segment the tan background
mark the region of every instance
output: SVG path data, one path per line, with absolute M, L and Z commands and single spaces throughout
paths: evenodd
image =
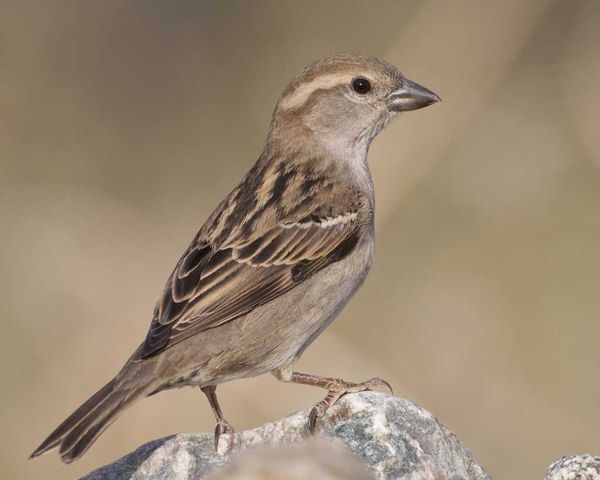
M 54 453 L 29 462 L 25 458 L 61 420 L 113 375 L 146 333 L 152 307 L 171 268 L 205 218 L 258 157 L 275 101 L 288 80 L 307 63 L 333 53 L 351 51 L 381 56 L 442 96 L 444 103 L 400 118 L 375 141 L 370 156 L 378 197 L 376 263 L 367 283 L 338 321 L 308 350 L 300 363 L 302 370 L 360 380 L 376 374 L 387 378 L 400 394 L 428 408 L 459 435 L 496 479 L 536 479 L 555 456 L 573 452 L 600 452 L 600 38 L 600 2 L 547 0 L 336 2 L 212 2 L 187 1 L 15 2 L 0 4 L 0 124 L 1 340 L 0 478 L 73 478 L 128 452 L 145 441 L 174 432 L 213 430 L 213 417 L 202 394 L 192 389 L 167 392 L 137 404 L 109 429 L 79 463 L 65 467 Z M 281 384 L 267 376 L 224 386 L 219 390 L 227 417 L 240 430 L 309 405 L 321 397 L 321 390 Z

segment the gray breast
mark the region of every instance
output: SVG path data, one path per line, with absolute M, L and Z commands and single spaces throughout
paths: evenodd
M 253 353 L 254 358 L 261 358 L 260 374 L 290 363 L 302 353 L 333 320 L 352 297 L 365 279 L 373 260 L 373 243 L 371 235 L 364 236 L 354 250 L 345 258 L 327 267 L 281 297 L 268 304 L 258 308 L 244 319 L 241 334 L 244 344 L 248 343 L 256 346 Z

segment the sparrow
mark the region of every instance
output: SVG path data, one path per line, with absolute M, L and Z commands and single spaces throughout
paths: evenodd
M 226 451 L 235 441 L 233 428 L 225 419 L 215 394 L 219 384 L 270 372 L 281 381 L 323 387 L 328 395 L 313 407 L 307 423 L 312 432 L 319 417 L 344 394 L 388 384 L 377 377 L 359 384 L 292 371 L 294 362 L 339 313 L 363 283 L 374 258 L 374 188 L 366 157 L 372 140 L 398 113 L 422 108 L 441 100 L 435 93 L 404 77 L 393 65 L 374 57 L 346 54 L 322 59 L 307 67 L 290 82 L 276 104 L 264 149 L 257 162 L 208 218 L 174 268 L 155 307 L 148 334 L 116 376 L 73 413 L 32 453 L 31 458 L 56 448 L 65 464 L 80 458 L 104 430 L 128 407 L 141 398 L 169 389 L 196 385 L 204 392 L 216 418 L 215 445 L 218 451 L 224 438 Z

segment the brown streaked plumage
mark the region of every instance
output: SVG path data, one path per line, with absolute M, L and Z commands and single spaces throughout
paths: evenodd
M 274 112 L 266 145 L 257 163 L 209 217 L 175 267 L 154 310 L 149 334 L 116 376 L 66 420 L 31 455 L 36 456 L 56 447 L 65 463 L 79 458 L 110 423 L 132 402 L 162 390 L 189 385 L 199 386 L 207 397 L 217 419 L 215 445 L 223 438 L 227 448 L 234 442 L 233 430 L 224 418 L 215 395 L 217 384 L 270 372 L 281 380 L 318 386 L 328 389 L 328 396 L 313 409 L 308 423 L 312 431 L 317 418 L 344 393 L 386 384 L 377 378 L 358 384 L 293 372 L 290 366 L 342 309 L 364 280 L 372 261 L 374 200 L 373 186 L 366 160 L 369 143 L 398 112 L 420 108 L 440 100 L 435 94 L 403 77 L 392 65 L 375 58 L 352 55 L 342 55 L 318 61 L 301 72 L 286 88 Z

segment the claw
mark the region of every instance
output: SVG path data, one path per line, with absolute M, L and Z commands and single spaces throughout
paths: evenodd
M 315 431 L 316 423 L 318 416 L 318 410 L 316 406 L 311 409 L 311 410 L 309 414 L 308 421 L 308 428 L 310 433 L 314 435 Z
M 383 386 L 387 388 L 392 395 L 394 394 L 393 389 L 389 382 L 388 382 L 385 380 L 378 377 L 377 377 L 373 379 L 374 383 L 380 385 L 378 386 Z
M 219 421 L 215 427 L 214 442 L 216 452 L 221 455 L 225 455 L 229 453 L 233 448 L 235 444 L 235 434 L 234 430 L 230 424 L 225 421 Z

